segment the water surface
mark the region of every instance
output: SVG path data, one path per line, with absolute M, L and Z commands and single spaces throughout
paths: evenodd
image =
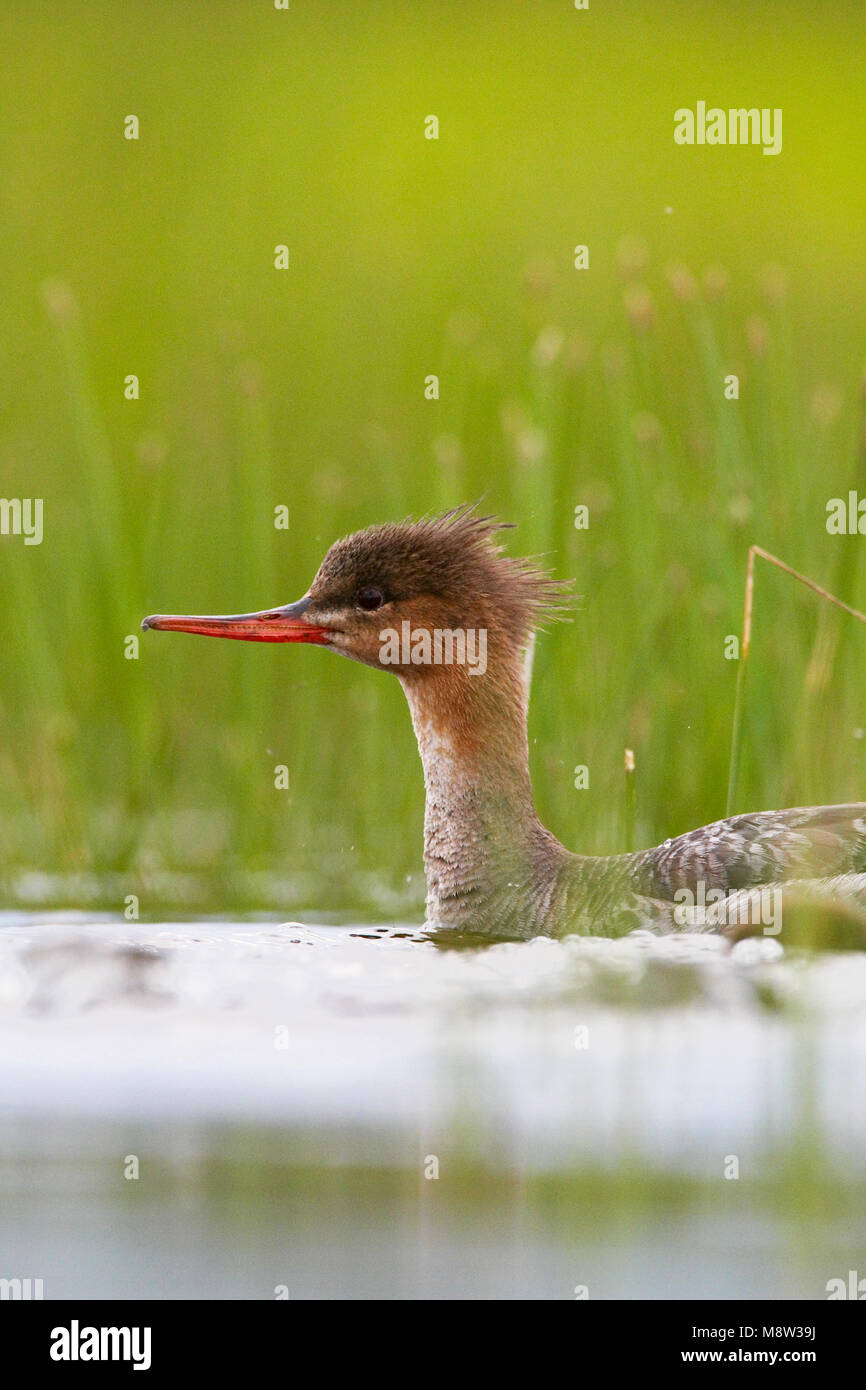
M 284 1282 L 296 1297 L 572 1296 L 575 1285 L 589 1282 L 596 1296 L 823 1296 L 826 1280 L 866 1262 L 866 953 L 788 955 L 771 939 L 729 947 L 713 936 L 543 939 L 464 952 L 438 950 L 412 926 L 375 928 L 216 921 L 175 925 L 7 916 L 0 930 L 0 1192 L 0 1273 L 44 1278 L 50 1295 L 268 1297 Z M 140 1161 L 139 1179 L 122 1176 L 130 1154 Z

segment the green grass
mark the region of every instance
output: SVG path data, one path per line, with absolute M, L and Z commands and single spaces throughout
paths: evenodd
M 398 684 L 320 652 L 145 635 L 139 661 L 124 660 L 124 640 L 150 611 L 235 611 L 299 597 L 331 541 L 351 528 L 484 496 L 485 507 L 518 522 L 513 550 L 541 553 L 583 595 L 572 622 L 541 638 L 536 652 L 531 719 L 533 771 L 541 815 L 571 848 L 620 850 L 630 835 L 622 750 L 635 750 L 634 844 L 647 844 L 724 814 L 737 669 L 723 643 L 741 630 L 746 553 L 755 541 L 860 609 L 866 602 L 859 538 L 826 534 L 825 502 L 866 483 L 861 402 L 863 270 L 854 233 L 865 194 L 851 135 L 858 111 L 853 8 L 812 33 L 812 7 L 785 7 L 784 31 L 739 12 L 736 47 L 710 8 L 683 34 L 675 5 L 597 15 L 579 32 L 572 12 L 453 7 L 454 31 L 381 2 L 332 24 L 295 6 L 288 21 L 221 10 L 219 25 L 169 5 L 93 6 L 75 19 L 10 5 L 0 35 L 11 57 L 0 289 L 10 325 L 1 356 L 0 495 L 44 497 L 47 535 L 41 548 L 0 537 L 0 871 L 4 901 L 117 907 L 137 892 L 143 915 L 257 907 L 354 916 L 419 914 L 422 780 Z M 866 644 L 862 631 L 781 574 L 762 571 L 742 714 L 739 810 L 866 795 Z M 672 146 L 670 112 L 714 83 L 741 99 L 786 106 L 786 146 L 777 161 L 741 149 L 716 160 Z M 444 120 L 438 147 L 419 135 L 428 108 Z M 139 145 L 119 138 L 127 110 L 143 120 Z M 572 270 L 571 247 L 591 243 L 591 271 Z M 272 270 L 272 246 L 290 243 L 292 270 Z M 126 373 L 141 375 L 142 400 L 123 401 Z M 274 764 L 290 765 L 291 792 L 273 789 Z M 723 399 L 725 373 L 740 373 L 740 401 Z M 426 373 L 441 375 L 441 400 L 424 401 Z M 625 91 L 617 81 L 639 52 L 647 58 Z M 278 503 L 292 508 L 288 534 L 271 524 Z M 578 503 L 591 506 L 588 532 L 572 525 Z M 589 790 L 573 789 L 576 764 L 590 766 Z M 679 86 L 660 55 L 685 64 Z M 42 73 L 38 101 L 24 78 Z

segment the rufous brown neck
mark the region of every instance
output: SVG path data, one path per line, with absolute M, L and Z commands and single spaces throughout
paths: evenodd
M 567 852 L 539 822 L 533 803 L 528 762 L 527 713 L 527 680 L 520 652 L 498 650 L 492 643 L 485 673 L 474 677 L 465 666 L 426 667 L 401 673 L 423 765 L 426 792 L 424 856 L 427 885 L 427 920 L 433 925 L 482 932 L 495 928 L 506 936 L 513 921 L 522 935 L 529 918 L 535 915 L 541 880 Z

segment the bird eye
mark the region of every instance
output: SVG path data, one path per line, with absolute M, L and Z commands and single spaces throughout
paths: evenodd
M 381 607 L 385 601 L 385 596 L 382 590 L 377 587 L 372 586 L 363 588 L 359 590 L 356 596 L 356 603 L 358 607 L 365 611 L 374 611 Z

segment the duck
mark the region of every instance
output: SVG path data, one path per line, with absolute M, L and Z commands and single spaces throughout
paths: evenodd
M 250 641 L 315 645 L 398 678 L 406 697 L 423 768 L 425 792 L 424 841 L 427 928 L 472 942 L 586 935 L 619 935 L 639 929 L 660 933 L 690 930 L 719 932 L 733 942 L 750 935 L 780 935 L 785 904 L 852 908 L 859 924 L 866 905 L 866 803 L 801 807 L 734 815 L 670 838 L 654 847 L 606 856 L 570 852 L 541 821 L 533 803 L 527 729 L 530 657 L 538 631 L 568 612 L 570 591 L 535 560 L 506 554 L 501 535 L 510 525 L 465 504 L 442 513 L 369 527 L 337 540 L 327 552 L 306 594 L 296 603 L 230 615 L 150 615 L 141 628 Z

